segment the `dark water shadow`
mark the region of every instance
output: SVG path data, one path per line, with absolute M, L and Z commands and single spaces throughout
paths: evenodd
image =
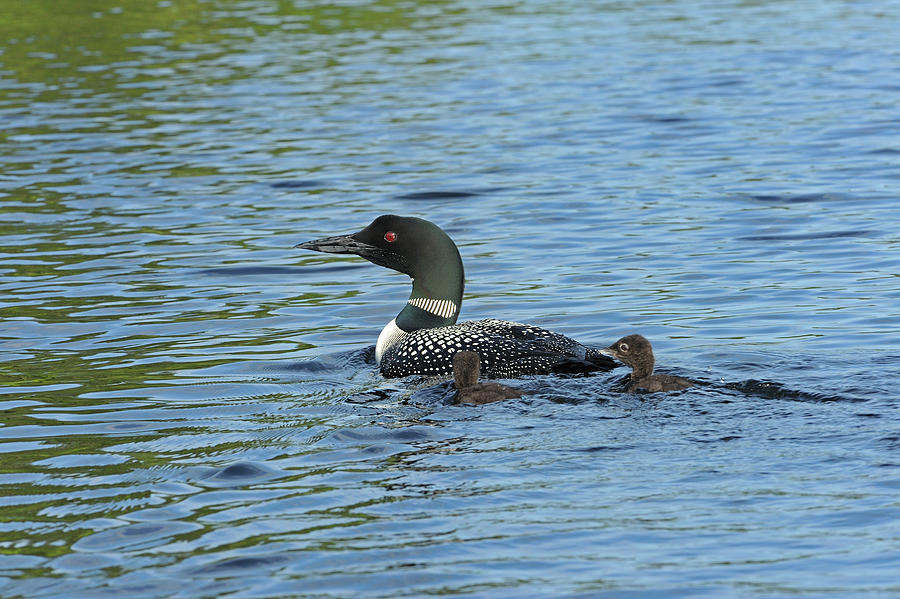
M 403 200 L 444 200 L 461 199 L 475 197 L 482 195 L 480 192 L 470 191 L 439 191 L 430 191 L 414 192 L 396 195 L 394 199 Z
M 427 385 L 414 391 L 410 396 L 408 400 L 409 402 L 417 405 L 428 406 L 453 405 L 455 402 L 456 388 L 453 382 L 449 380 L 429 385 L 420 379 L 418 386 Z
M 276 182 L 270 184 L 271 187 L 277 189 L 306 189 L 324 186 L 324 182 L 317 180 L 289 180 L 287 181 Z
M 744 197 L 749 200 L 760 202 L 776 204 L 794 204 L 845 201 L 854 199 L 851 195 L 834 193 L 818 194 L 812 193 L 810 194 L 799 194 L 785 195 L 765 194 L 749 195 Z
M 298 277 L 307 276 L 311 273 L 324 273 L 366 267 L 366 263 L 357 263 L 349 261 L 330 262 L 292 267 L 288 266 L 239 266 L 202 269 L 195 272 L 200 275 L 223 276 L 259 276 L 288 275 Z
M 784 241 L 807 240 L 839 238 L 860 237 L 869 235 L 874 232 L 870 230 L 860 230 L 858 231 L 827 231 L 811 233 L 789 234 L 756 235 L 739 237 L 740 240 L 755 241 Z
M 797 401 L 818 403 L 831 402 L 862 402 L 867 400 L 857 397 L 827 393 L 802 391 L 788 388 L 784 384 L 773 381 L 750 379 L 745 381 L 726 383 L 721 387 L 746 395 L 759 397 L 765 399 Z M 712 389 L 716 385 L 710 385 Z
M 380 403 L 387 401 L 394 397 L 396 390 L 377 389 L 373 389 L 354 394 L 344 399 L 345 403 L 365 405 L 365 404 Z
M 279 566 L 295 558 L 285 555 L 259 555 L 257 556 L 249 556 L 230 558 L 202 566 L 193 570 L 197 574 L 239 574 L 245 571 L 256 573 L 260 570 Z
M 211 487 L 238 487 L 266 481 L 280 477 L 283 473 L 262 464 L 246 461 L 240 461 L 221 468 L 209 468 L 200 476 L 197 482 Z
M 73 544 L 72 549 L 79 551 L 93 552 L 130 551 L 159 545 L 172 538 L 197 531 L 203 527 L 198 524 L 179 521 L 164 521 L 162 522 L 143 522 L 107 529 L 82 538 Z
M 692 122 L 696 119 L 681 115 L 649 114 L 639 114 L 631 117 L 631 120 L 648 123 L 669 124 L 678 124 Z
M 224 276 L 257 276 L 280 275 L 287 275 L 300 276 L 301 274 L 309 271 L 309 267 L 271 266 L 236 266 L 232 267 L 221 267 L 198 270 L 197 274 L 205 275 Z

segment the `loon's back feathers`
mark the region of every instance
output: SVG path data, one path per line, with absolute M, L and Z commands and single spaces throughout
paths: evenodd
M 566 336 L 541 328 L 525 324 L 494 319 L 467 321 L 449 326 L 417 330 L 405 335 L 385 350 L 380 365 L 382 374 L 389 378 L 418 374 L 428 376 L 446 376 L 452 374 L 452 356 L 459 351 L 470 351 L 480 353 L 482 375 L 489 378 L 513 378 L 524 375 L 549 373 L 557 369 L 571 371 L 576 364 L 578 371 L 595 370 L 608 370 L 615 366 L 615 362 L 596 349 L 585 346 Z

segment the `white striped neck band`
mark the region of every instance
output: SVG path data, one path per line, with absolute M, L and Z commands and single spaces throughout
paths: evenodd
M 408 303 L 432 314 L 444 318 L 451 318 L 456 314 L 458 307 L 453 301 L 444 299 L 416 298 L 409 298 Z

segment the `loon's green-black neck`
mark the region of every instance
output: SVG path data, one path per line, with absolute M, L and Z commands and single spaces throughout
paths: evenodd
M 404 331 L 411 332 L 418 329 L 439 327 L 455 324 L 459 314 L 464 288 L 464 268 L 458 249 L 450 237 L 442 230 L 428 221 L 421 221 L 420 226 L 423 233 L 417 252 L 416 258 L 411 261 L 410 275 L 413 285 L 407 304 L 396 318 L 396 324 Z
M 425 328 L 434 328 L 455 324 L 459 314 L 464 286 L 463 266 L 456 251 L 456 263 L 449 261 L 441 266 L 435 265 L 434 270 L 423 277 L 413 278 L 413 288 L 407 303 L 395 319 L 397 326 L 407 332 Z

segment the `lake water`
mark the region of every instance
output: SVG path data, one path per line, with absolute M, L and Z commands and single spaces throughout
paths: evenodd
M 0 54 L 0 286 L 0 597 L 390 597 L 431 595 L 621 597 L 900 597 L 900 120 L 900 3 L 875 1 L 433 2 L 110 1 L 67 3 L 33 0 L 3 7 Z M 459 244 L 468 277 L 462 319 L 498 317 L 541 325 L 598 346 L 638 331 L 654 342 L 659 370 L 693 378 L 699 385 L 681 394 L 624 394 L 625 368 L 588 376 L 538 376 L 518 380 L 525 398 L 479 407 L 454 407 L 448 387 L 379 377 L 370 347 L 409 295 L 409 279 L 359 259 L 293 250 L 298 242 L 360 229 L 382 212 L 424 217 L 442 226 Z

